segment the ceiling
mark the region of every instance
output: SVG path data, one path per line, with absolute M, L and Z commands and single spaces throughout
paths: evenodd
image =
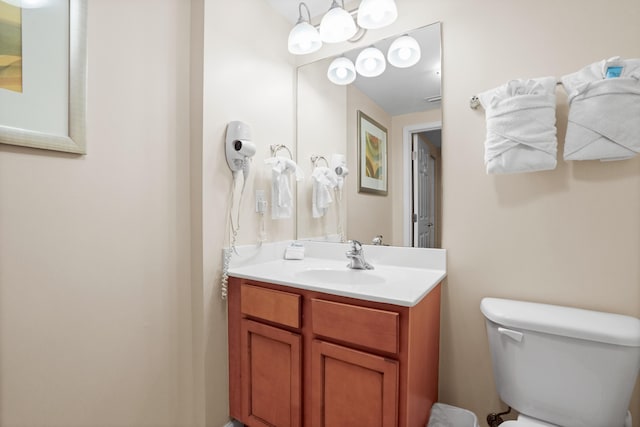
M 358 75 L 354 84 L 358 89 L 366 94 L 392 116 L 417 112 L 440 107 L 441 84 L 440 67 L 440 25 L 431 25 L 407 32 L 418 41 L 421 47 L 422 55 L 420 62 L 413 67 L 402 69 L 394 67 L 388 64 L 384 73 L 378 77 L 369 78 Z M 298 21 L 298 0 L 264 0 L 293 25 Z M 312 18 L 322 15 L 328 10 L 331 4 L 331 0 L 304 0 L 305 4 L 309 7 Z M 395 37 L 375 42 L 374 46 L 386 54 L 387 49 Z M 354 61 L 358 54 L 364 48 L 359 48 L 345 52 L 345 56 Z M 348 11 L 357 8 L 358 2 L 345 2 Z

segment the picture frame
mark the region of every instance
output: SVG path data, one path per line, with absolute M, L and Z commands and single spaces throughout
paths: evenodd
M 387 129 L 360 110 L 357 111 L 358 140 L 358 193 L 368 193 L 387 196 L 388 188 Z
M 67 74 L 55 82 L 64 88 L 68 87 L 68 93 L 62 104 L 68 106 L 65 118 L 55 125 L 67 130 L 60 132 L 51 132 L 25 127 L 15 126 L 2 122 L 2 117 L 0 113 L 0 143 L 49 150 L 80 154 L 86 154 L 86 87 L 87 65 L 86 21 L 87 13 L 87 0 L 62 0 L 68 4 L 68 21 L 57 23 L 66 29 L 68 23 L 68 35 L 63 35 L 69 41 L 68 57 L 60 60 L 68 61 Z M 30 112 L 30 103 L 35 105 L 37 101 L 27 100 L 21 107 Z M 38 73 L 44 73 L 48 71 L 46 66 L 31 67 L 36 68 Z M 36 93 L 35 97 L 48 97 L 48 93 Z M 22 27 L 22 32 L 30 29 Z M 30 37 L 41 36 L 31 34 Z M 32 61 L 38 61 L 37 57 Z

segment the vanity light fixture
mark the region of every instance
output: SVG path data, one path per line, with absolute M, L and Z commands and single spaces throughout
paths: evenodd
M 356 70 L 352 61 L 345 57 L 338 57 L 331 62 L 328 69 L 327 76 L 332 83 L 339 85 L 346 85 L 351 83 L 355 80 L 356 76 Z
M 386 62 L 383 53 L 378 49 L 374 47 L 368 47 L 359 53 L 356 59 L 355 67 L 358 73 L 359 74 L 365 77 L 374 77 L 383 73 L 386 68 Z
M 397 18 L 398 14 L 395 0 L 362 0 L 357 13 L 357 25 L 366 29 L 376 29 L 384 27 L 394 22 Z
M 30 9 L 41 8 L 47 5 L 50 0 L 0 0 L 6 3 L 13 6 L 24 9 Z
M 353 18 L 350 13 L 345 10 L 344 5 L 344 0 L 342 0 L 342 6 L 341 8 L 336 0 L 332 0 L 332 4 L 328 12 L 323 17 L 320 24 L 320 37 L 323 42 L 330 43 L 336 43 L 343 42 L 354 36 L 357 32 L 357 28 Z
M 321 39 L 317 29 L 309 23 L 311 19 L 309 10 L 307 6 L 303 1 L 299 5 L 299 17 L 296 26 L 290 31 L 288 39 L 288 49 L 290 53 L 298 55 L 311 53 L 320 49 L 322 45 Z M 304 20 L 302 13 L 303 5 L 306 10 L 308 19 Z
M 393 41 L 388 51 L 387 56 L 389 63 L 398 68 L 407 68 L 413 66 L 420 60 L 421 54 L 421 50 L 419 44 L 414 38 L 407 35 L 404 35 Z

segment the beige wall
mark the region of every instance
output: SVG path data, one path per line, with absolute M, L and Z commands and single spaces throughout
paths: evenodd
M 392 233 L 391 221 L 392 217 L 392 192 L 385 196 L 362 192 L 358 193 L 358 145 L 359 137 L 357 133 L 358 125 L 358 110 L 362 111 L 371 118 L 387 129 L 388 165 L 393 162 L 393 154 L 391 146 L 391 116 L 354 86 L 350 85 L 347 89 L 347 152 L 348 166 L 350 173 L 346 182 L 347 212 L 347 238 L 358 240 L 369 245 L 376 235 L 382 235 L 384 239 L 390 240 Z M 390 190 L 394 179 L 389 175 L 387 185 Z
M 390 183 L 390 194 L 392 197 L 392 217 L 391 221 L 392 227 L 392 234 L 388 240 L 390 244 L 401 246 L 405 246 L 404 231 L 405 210 L 404 167 L 404 128 L 408 127 L 425 124 L 434 126 L 442 122 L 442 110 L 439 108 L 427 110 L 423 112 L 406 114 L 392 117 L 390 153 L 391 151 L 390 170 L 395 171 L 392 175 L 393 178 Z
M 179 0 L 135 1 L 91 0 L 88 9 L 88 81 L 87 156 L 78 156 L 0 145 L 0 423 L 3 427 L 180 426 L 191 423 L 193 395 L 191 368 L 191 316 L 189 288 L 189 108 L 188 101 L 189 3 Z
M 512 78 L 567 74 L 595 61 L 613 56 L 640 57 L 640 1 L 621 0 L 604 4 L 596 1 L 563 1 L 512 2 L 495 0 L 490 2 L 467 1 L 437 5 L 426 4 L 421 9 L 426 19 L 443 20 L 443 163 L 444 199 L 443 246 L 448 249 L 448 278 L 443 291 L 443 303 L 440 396 L 443 401 L 469 408 L 484 418 L 488 412 L 504 407 L 495 395 L 483 321 L 478 309 L 481 297 L 492 296 L 547 302 L 640 316 L 640 158 L 616 163 L 584 162 L 560 163 L 555 171 L 511 176 L 486 176 L 483 161 L 484 112 L 469 110 L 469 96 L 499 85 Z M 565 129 L 567 107 L 563 90 L 558 88 L 560 150 Z M 631 406 L 636 427 L 640 426 L 640 387 L 636 386 Z M 580 19 L 573 18 L 579 9 Z
M 227 218 L 232 177 L 225 160 L 223 147 L 227 122 L 240 119 L 251 125 L 257 150 L 244 196 L 238 244 L 253 244 L 257 242 L 259 219 L 254 210 L 254 195 L 256 188 L 265 190 L 270 203 L 270 173 L 263 160 L 270 156 L 269 145 L 284 144 L 294 149 L 295 139 L 295 69 L 292 57 L 286 48 L 289 25 L 262 0 L 244 0 L 240 2 L 225 2 L 206 0 L 204 4 L 204 50 L 202 170 L 202 251 L 203 269 L 202 280 L 204 315 L 204 351 L 206 424 L 217 427 L 223 425 L 228 417 L 226 317 L 226 303 L 220 299 L 220 280 L 222 269 L 222 247 L 228 245 L 227 230 Z M 266 220 L 267 237 L 269 241 L 295 238 L 295 215 L 289 220 Z
M 343 197 L 339 200 L 335 196 L 331 206 L 322 218 L 312 218 L 312 197 L 313 181 L 311 177 L 313 167 L 311 156 L 323 156 L 330 163 L 332 154 L 347 155 L 347 119 L 345 115 L 347 100 L 347 87 L 334 84 L 328 80 L 326 72 L 331 60 L 327 59 L 310 66 L 302 67 L 297 71 L 297 99 L 302 100 L 297 106 L 297 144 L 298 166 L 305 172 L 305 180 L 297 184 L 297 238 L 323 238 L 339 235 L 339 224 L 344 232 L 346 228 L 345 220 L 347 198 Z M 317 166 L 326 166 L 325 161 L 319 160 Z M 346 180 L 353 179 L 354 174 L 350 174 Z M 340 218 L 337 211 L 341 212 Z
M 192 22 L 188 3 L 180 0 L 136 1 L 91 0 L 89 10 L 89 78 L 88 156 L 78 157 L 0 145 L 0 424 L 4 426 L 130 426 L 223 425 L 227 419 L 226 306 L 218 296 L 230 180 L 222 152 L 225 125 L 230 119 L 251 122 L 259 150 L 244 205 L 253 206 L 253 191 L 268 182 L 258 160 L 265 157 L 270 143 L 293 143 L 295 135 L 294 60 L 284 50 L 289 26 L 260 0 L 240 2 L 193 1 Z M 483 419 L 487 412 L 503 408 L 494 391 L 484 325 L 478 307 L 482 296 L 504 296 L 614 311 L 640 317 L 640 158 L 616 163 L 560 163 L 556 171 L 499 177 L 484 174 L 483 156 L 484 114 L 468 109 L 469 96 L 513 78 L 564 74 L 608 56 L 640 57 L 640 4 L 635 0 L 598 1 L 442 2 L 398 0 L 401 20 L 375 37 L 393 34 L 439 20 L 443 23 L 443 167 L 444 195 L 443 246 L 448 248 L 449 272 L 443 295 L 440 400 L 471 409 Z M 295 222 L 266 222 L 269 241 L 294 237 Z M 258 218 L 247 209 L 242 217 L 241 244 L 255 241 Z M 635 427 L 640 426 L 640 392 L 637 387 L 633 402 Z M 566 102 L 559 88 L 559 122 L 566 120 Z M 191 88 L 188 64 L 192 53 Z

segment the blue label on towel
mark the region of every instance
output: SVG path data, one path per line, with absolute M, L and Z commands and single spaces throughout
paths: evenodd
M 608 68 L 607 66 L 606 74 L 605 78 L 609 79 L 612 78 L 617 78 L 621 75 L 623 67 L 621 66 L 609 66 Z

